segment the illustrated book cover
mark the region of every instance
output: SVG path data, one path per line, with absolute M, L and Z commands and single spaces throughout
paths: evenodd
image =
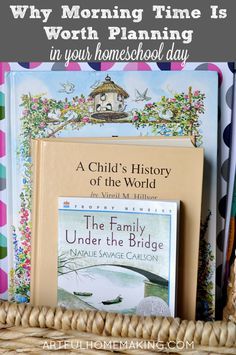
M 179 302 L 177 306 L 177 315 L 187 319 L 195 319 L 198 259 L 203 169 L 203 149 L 192 147 L 169 147 L 154 145 L 158 139 L 153 139 L 153 145 L 144 143 L 146 139 L 137 139 L 118 143 L 119 138 L 101 140 L 97 142 L 83 140 L 65 139 L 42 139 L 34 140 L 32 145 L 33 163 L 33 215 L 31 297 L 31 302 L 36 305 L 48 304 L 54 307 L 57 303 L 57 276 L 58 222 L 58 198 L 62 196 L 100 198 L 116 198 L 146 200 L 173 200 L 180 201 L 180 231 L 179 238 L 180 252 L 178 270 L 178 282 Z M 134 142 L 139 140 L 139 144 Z
M 61 197 L 59 200 L 58 213 L 58 285 L 57 296 L 58 304 L 70 308 L 90 308 L 100 310 L 133 314 L 137 313 L 145 315 L 150 301 L 157 316 L 175 316 L 175 311 L 177 288 L 177 258 L 178 202 L 116 199 Z
M 29 301 L 30 292 L 31 206 L 31 163 L 30 138 L 68 137 L 155 136 L 193 136 L 196 146 L 205 148 L 205 171 L 203 187 L 202 223 L 205 225 L 203 238 L 206 245 L 200 252 L 200 263 L 203 267 L 199 272 L 207 282 L 202 282 L 199 297 L 203 302 L 200 308 L 204 309 L 207 302 L 209 315 L 214 313 L 214 303 L 217 209 L 217 116 L 218 78 L 216 72 L 191 70 L 178 72 L 168 71 L 111 71 L 107 72 L 83 71 L 72 72 L 68 71 L 11 71 L 7 76 L 7 103 L 6 108 L 8 128 L 7 140 L 8 172 L 7 191 L 8 219 L 8 236 L 9 284 L 8 293 L 9 299 L 20 302 Z

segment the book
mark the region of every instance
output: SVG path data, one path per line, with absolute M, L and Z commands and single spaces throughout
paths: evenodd
M 206 240 L 208 253 L 200 251 L 201 265 L 206 276 L 199 297 L 204 306 L 208 304 L 209 314 L 214 313 L 215 264 L 216 248 L 217 202 L 217 92 L 218 82 L 217 73 L 204 71 L 161 72 L 111 71 L 107 73 L 91 71 L 79 72 L 57 71 L 11 71 L 7 77 L 7 91 L 8 153 L 8 180 L 7 184 L 8 196 L 8 225 L 9 287 L 8 292 L 10 300 L 21 301 L 29 301 L 30 278 L 31 190 L 31 163 L 30 138 L 59 137 L 75 137 L 148 136 L 179 136 L 192 135 L 197 146 L 204 147 L 206 167 L 203 190 L 202 222 L 208 221 L 208 228 L 205 228 L 204 240 Z M 104 84 L 107 88 L 112 85 L 123 94 L 112 97 L 106 96 L 112 100 L 112 107 L 96 95 L 98 88 L 104 90 Z M 22 230 L 22 222 L 28 231 L 26 236 Z M 206 219 L 211 210 L 210 220 Z M 100 103 L 94 104 L 98 98 Z
M 224 279 L 223 280 L 223 285 L 226 285 L 228 281 L 229 276 L 230 266 L 234 261 L 235 257 L 236 239 L 236 176 L 235 174 L 234 189 L 233 191 L 231 211 L 229 217 L 227 215 L 227 217 L 226 222 L 229 218 L 229 225 L 226 230 L 228 231 L 228 235 L 226 240 L 227 242 L 227 252 L 224 262 L 225 260 L 225 268 L 222 270 L 226 272 L 222 275 Z
M 201 206 L 203 167 L 203 149 L 192 147 L 167 147 L 155 145 L 147 145 L 140 139 L 135 139 L 139 144 L 131 140 L 131 144 L 116 144 L 118 138 L 111 141 L 108 137 L 108 142 L 92 143 L 91 139 L 87 142 L 67 139 L 56 140 L 44 139 L 33 140 L 33 217 L 31 295 L 31 302 L 35 305 L 47 304 L 53 306 L 57 305 L 57 249 L 58 237 L 57 201 L 58 197 L 67 196 L 91 197 L 95 198 L 119 198 L 143 200 L 176 200 L 181 201 L 180 224 L 180 249 L 178 281 L 179 299 L 176 313 L 183 318 L 194 319 L 195 315 L 199 243 L 200 216 Z
M 90 307 L 100 310 L 133 314 L 147 312 L 148 302 L 151 301 L 157 316 L 175 316 L 177 285 L 177 264 L 178 202 L 117 199 L 61 197 L 58 202 L 58 281 L 57 300 L 59 305 L 69 308 L 86 308 Z
M 235 236 L 236 232 L 235 224 L 236 212 L 236 102 L 235 83 L 234 83 L 232 119 L 231 128 L 230 151 L 230 155 L 228 171 L 228 187 L 226 203 L 226 213 L 224 235 L 223 257 L 222 272 L 222 287 L 226 288 L 229 276 L 230 266 L 234 261 L 235 257 L 235 252 L 236 240 Z M 235 76 L 233 81 L 236 82 Z

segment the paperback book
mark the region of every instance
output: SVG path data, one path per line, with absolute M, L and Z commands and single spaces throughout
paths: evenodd
M 58 220 L 58 287 L 57 296 L 58 304 L 70 308 L 90 308 L 108 311 L 134 314 L 138 312 L 142 314 L 148 311 L 148 302 L 152 302 L 153 312 L 161 316 L 174 316 L 176 311 L 177 277 L 177 219 L 178 202 L 117 199 L 83 198 L 60 197 L 59 201 Z

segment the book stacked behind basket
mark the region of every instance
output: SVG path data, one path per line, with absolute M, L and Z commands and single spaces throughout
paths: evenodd
M 115 208 L 115 212 L 120 214 L 126 211 L 125 199 L 130 200 L 132 211 L 136 208 L 141 209 L 143 200 L 143 212 L 150 213 L 151 209 L 157 214 L 165 213 L 164 207 L 159 211 L 161 204 L 157 205 L 160 200 L 180 202 L 178 267 L 174 272 L 178 279 L 175 287 L 177 298 L 177 310 L 175 314 L 186 319 L 195 319 L 200 222 L 203 168 L 203 149 L 193 147 L 189 139 L 183 138 L 160 139 L 156 138 L 121 138 L 76 139 L 64 138 L 58 139 L 38 139 L 32 141 L 33 173 L 33 214 L 31 296 L 31 302 L 35 305 L 47 305 L 54 306 L 58 304 L 58 268 L 58 245 L 61 241 L 59 225 L 63 218 L 58 211 L 58 200 L 62 209 L 67 209 L 73 202 L 76 211 L 78 205 L 74 199 L 85 198 L 84 204 L 95 213 L 97 197 L 102 207 L 99 212 L 103 212 L 112 197 L 115 205 L 109 209 L 109 214 Z M 147 221 L 145 227 L 139 220 L 132 220 L 134 228 L 140 228 L 140 236 L 145 243 L 145 237 L 141 235 L 141 228 L 149 227 Z M 173 202 L 168 208 L 175 221 L 177 213 Z M 174 249 L 174 254 L 169 253 L 169 257 L 177 254 L 177 244 L 172 239 L 169 245 Z M 121 302 L 118 294 L 117 298 L 106 301 Z M 163 267 L 171 272 L 171 264 Z M 89 296 L 86 289 L 81 297 Z M 70 224 L 70 218 L 67 213 L 66 222 Z M 93 198 L 92 205 L 89 205 L 89 198 Z M 124 205 L 118 206 L 119 198 Z M 145 215 L 145 221 L 152 217 Z M 151 223 L 158 223 L 156 217 Z M 157 235 L 161 228 L 157 227 Z M 112 218 L 112 214 L 105 218 Z M 155 207 L 152 202 L 157 202 Z M 153 235 L 150 231 L 149 238 Z M 175 236 L 177 238 L 177 226 Z M 102 238 L 108 236 L 102 234 Z
M 30 301 L 31 263 L 32 208 L 31 199 L 32 192 L 31 169 L 31 151 L 30 146 L 31 138 L 68 137 L 99 137 L 146 136 L 173 137 L 192 136 L 195 146 L 204 148 L 204 159 L 205 163 L 201 215 L 201 238 L 199 256 L 199 274 L 197 298 L 197 318 L 210 320 L 214 317 L 215 307 L 215 281 L 216 237 L 221 227 L 217 221 L 221 222 L 216 202 L 223 193 L 219 190 L 217 195 L 217 146 L 218 79 L 216 72 L 190 70 L 174 72 L 162 71 L 145 72 L 127 71 L 113 71 L 108 73 L 89 71 L 60 71 L 16 72 L 12 70 L 6 77 L 7 146 L 7 214 L 6 237 L 3 242 L 5 273 L 0 276 L 1 284 L 6 292 L 1 296 L 11 301 L 26 302 Z

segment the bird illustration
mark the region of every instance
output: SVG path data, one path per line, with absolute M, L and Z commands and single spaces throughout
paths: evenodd
M 136 88 L 135 91 L 135 100 L 133 101 L 137 102 L 142 101 L 147 101 L 152 100 L 150 99 L 152 98 L 147 96 L 148 88 L 142 93 L 140 93 Z
M 126 110 L 127 106 L 126 104 L 124 107 L 121 107 L 117 110 L 120 112 L 124 112 Z
M 170 120 L 173 116 L 173 114 L 171 110 L 162 110 L 164 111 L 159 111 L 159 117 L 166 120 Z
M 54 112 L 50 112 L 48 113 L 48 117 L 50 121 L 53 125 L 57 125 L 60 124 L 60 119 L 61 111 L 58 109 L 57 108 Z
M 173 95 L 173 97 L 176 93 L 176 91 L 172 89 L 170 84 L 167 84 L 166 87 L 167 91 Z
M 106 111 L 112 111 L 112 105 L 109 103 L 108 103 L 105 108 Z
M 101 81 L 100 80 L 96 80 L 90 87 L 90 88 L 94 89 L 98 87 L 100 85 Z
M 75 89 L 75 85 L 72 83 L 68 81 L 64 83 L 60 83 L 61 87 L 62 85 L 62 90 L 61 88 L 58 92 L 62 93 L 71 94 L 73 93 Z

